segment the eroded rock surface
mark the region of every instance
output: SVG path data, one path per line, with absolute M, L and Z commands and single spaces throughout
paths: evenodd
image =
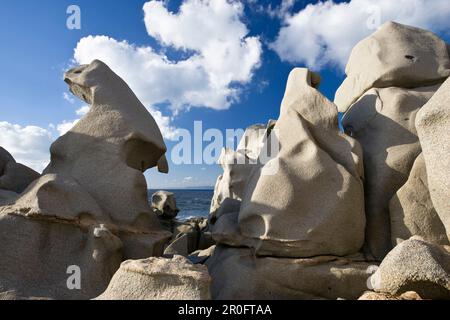
M 180 256 L 175 256 L 171 259 L 161 258 L 150 258 L 143 260 L 131 260 L 123 262 L 120 268 L 114 276 L 109 286 L 105 292 L 96 299 L 99 300 L 207 300 L 211 299 L 210 292 L 210 278 L 206 266 L 192 264 L 187 259 Z

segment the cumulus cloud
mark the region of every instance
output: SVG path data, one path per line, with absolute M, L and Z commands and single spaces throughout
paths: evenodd
M 144 21 L 148 34 L 157 40 L 163 49 L 175 49 L 187 58 L 171 60 L 163 53 L 149 46 L 137 46 L 124 40 L 120 41 L 106 36 L 89 36 L 81 39 L 75 49 L 74 58 L 77 63 L 86 64 L 95 59 L 102 60 L 127 82 L 140 99 L 147 107 L 161 127 L 164 137 L 169 138 L 175 136 L 176 129 L 171 125 L 171 117 L 162 114 L 155 106 L 161 104 L 168 103 L 174 113 L 193 107 L 206 107 L 218 110 L 226 109 L 240 98 L 240 85 L 248 83 L 251 79 L 254 71 L 260 64 L 260 58 L 262 50 L 259 38 L 246 36 L 249 31 L 243 22 L 244 8 L 240 2 L 223 0 L 186 0 L 181 5 L 177 13 L 169 12 L 164 1 L 151 1 L 144 4 Z
M 22 126 L 5 122 L 0 122 L 0 145 L 11 153 L 18 162 L 28 166 L 40 172 L 44 169 L 50 160 L 49 149 L 52 142 L 52 134 L 50 130 L 35 126 Z
M 76 114 L 80 116 L 82 116 L 86 115 L 89 111 L 90 110 L 90 106 L 86 105 L 87 106 L 83 106 L 76 110 Z
M 352 48 L 362 39 L 375 31 L 382 23 L 392 20 L 397 22 L 427 29 L 437 33 L 447 32 L 450 27 L 450 2 L 446 0 L 353 0 L 343 3 L 336 3 L 332 1 L 320 2 L 306 6 L 303 10 L 293 14 L 286 14 L 283 19 L 283 25 L 275 41 L 271 44 L 271 48 L 275 50 L 283 61 L 304 64 L 311 68 L 320 69 L 328 65 L 344 69 Z
M 66 92 L 64 92 L 63 95 L 63 99 L 70 103 L 70 104 L 74 104 L 75 103 L 75 99 Z
M 56 126 L 56 128 L 60 136 L 64 135 L 78 123 L 80 119 L 75 119 L 77 120 L 70 121 L 66 120 Z

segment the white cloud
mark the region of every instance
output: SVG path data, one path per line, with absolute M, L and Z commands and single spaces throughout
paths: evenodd
M 442 32 L 447 32 L 450 27 L 450 1 L 444 0 L 351 0 L 350 2 L 337 4 L 332 1 L 320 2 L 316 4 L 311 4 L 302 10 L 294 14 L 286 14 L 283 20 L 283 25 L 275 41 L 271 46 L 278 54 L 282 60 L 294 63 L 304 64 L 311 68 L 319 69 L 329 65 L 334 65 L 344 69 L 352 48 L 362 39 L 375 31 L 376 27 L 385 22 L 391 20 L 401 23 L 431 30 L 437 33 Z
M 47 165 L 50 159 L 49 148 L 52 142 L 52 135 L 49 130 L 35 126 L 22 126 L 5 122 L 0 122 L 0 145 L 12 154 L 16 161 L 30 167 L 39 172 L 41 172 Z
M 244 7 L 239 2 L 223 0 L 185 0 L 176 14 L 169 12 L 163 1 L 151 1 L 144 4 L 145 25 L 150 36 L 158 40 L 163 48 L 171 48 L 183 52 L 188 58 L 174 60 L 148 46 L 139 46 L 104 36 L 89 36 L 81 39 L 75 49 L 74 58 L 77 63 L 86 64 L 95 59 L 101 59 L 126 81 L 140 99 L 149 109 L 160 126 L 166 138 L 175 135 L 175 129 L 171 125 L 171 118 L 163 115 L 154 105 L 167 102 L 175 113 L 193 107 L 206 107 L 218 110 L 225 109 L 238 100 L 240 92 L 238 84 L 247 84 L 251 79 L 254 71 L 260 64 L 260 58 L 262 50 L 260 40 L 256 37 L 247 37 L 248 29 L 242 21 Z
M 86 105 L 87 106 L 83 106 L 76 110 L 76 114 L 79 116 L 83 116 L 87 114 L 89 112 L 90 108 L 90 106 Z
M 295 3 L 298 0 L 282 0 L 280 5 L 278 6 L 273 7 L 272 3 L 267 7 L 265 11 L 269 16 L 273 18 L 277 17 L 278 18 L 282 18 L 286 16 L 293 7 Z
M 78 123 L 80 119 L 75 119 L 77 120 L 69 121 L 66 120 L 56 126 L 56 128 L 60 136 L 64 135 Z
M 70 103 L 70 104 L 74 104 L 75 103 L 75 99 L 70 95 L 66 92 L 64 92 L 63 95 L 63 99 Z

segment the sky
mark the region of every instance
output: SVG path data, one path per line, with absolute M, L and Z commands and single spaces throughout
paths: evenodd
M 76 65 L 89 63 L 96 58 L 104 61 L 127 82 L 159 124 L 167 145 L 170 170 L 168 175 L 157 173 L 154 168 L 146 173 L 149 188 L 156 189 L 199 187 L 212 187 L 222 170 L 216 164 L 174 164 L 171 160 L 171 152 L 178 143 L 180 130 L 188 130 L 193 134 L 194 122 L 201 121 L 203 130 L 218 129 L 225 135 L 226 129 L 243 129 L 257 123 L 267 123 L 269 119 L 277 119 L 287 77 L 292 67 L 307 67 L 322 74 L 321 92 L 333 101 L 336 90 L 345 78 L 345 66 L 352 48 L 357 42 L 374 32 L 383 22 L 391 20 L 428 29 L 450 42 L 450 0 L 375 0 L 319 1 L 283 0 L 278 1 L 184 0 L 151 1 L 135 0 L 39 0 L 3 1 L 0 7 L 0 38 L 2 45 L 0 53 L 0 145 L 12 153 L 16 160 L 42 172 L 49 160 L 49 145 L 72 127 L 90 108 L 71 94 L 62 79 L 63 72 Z M 66 24 L 73 12 L 67 12 L 69 5 L 76 5 L 80 10 L 80 29 L 69 29 Z M 204 148 L 210 142 L 203 142 Z

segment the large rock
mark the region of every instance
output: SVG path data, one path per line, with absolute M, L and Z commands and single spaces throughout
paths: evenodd
M 417 129 L 422 147 L 427 170 L 428 182 L 432 201 L 437 213 L 444 224 L 447 234 L 450 234 L 450 155 L 450 146 L 448 142 L 450 135 L 450 79 L 447 80 L 436 93 L 420 111 L 417 115 L 416 123 Z
M 3 206 L 14 202 L 15 200 L 15 199 L 20 195 L 12 191 L 4 190 L 0 189 L 0 206 Z
M 210 231 L 207 218 L 199 218 L 192 218 L 186 221 L 178 221 L 174 220 L 170 221 L 170 224 L 163 224 L 167 229 L 172 232 L 172 237 L 171 241 L 164 251 L 164 255 L 173 255 L 175 254 L 183 256 L 187 256 L 194 251 L 201 250 L 208 248 L 214 244 Z
M 201 265 L 194 265 L 184 258 L 180 256 L 176 256 L 171 259 L 161 258 L 150 258 L 143 260 L 131 260 L 123 262 L 120 268 L 112 279 L 110 284 L 106 291 L 96 299 L 99 300 L 210 300 L 210 279 L 207 268 Z
M 31 184 L 15 203 L 8 206 L 0 207 L 0 278 L 0 292 L 9 292 L 20 298 L 34 297 L 58 299 L 89 299 L 95 297 L 107 287 L 110 279 L 122 262 L 122 243 L 106 225 L 99 223 L 103 220 L 107 221 L 94 200 L 74 181 L 47 174 Z M 69 287 L 72 266 L 78 268 L 81 286 L 77 290 Z
M 51 162 L 43 174 L 55 173 L 73 178 L 97 203 L 103 213 L 107 214 L 119 230 L 119 235 L 124 244 L 124 258 L 142 258 L 162 253 L 164 243 L 171 235 L 163 231 L 156 216 L 152 211 L 148 202 L 146 182 L 143 171 L 161 164 L 166 148 L 161 133 L 154 119 L 123 80 L 119 77 L 106 65 L 97 60 L 88 65 L 80 66 L 65 73 L 65 81 L 69 84 L 71 92 L 87 103 L 92 105 L 90 111 L 69 131 L 51 145 Z
M 346 112 L 348 108 L 370 88 L 383 88 L 392 86 L 408 88 L 420 87 L 442 82 L 446 77 L 450 76 L 450 61 L 445 42 L 431 32 L 420 29 L 392 22 L 388 22 L 383 25 L 372 35 L 358 43 L 352 51 L 346 69 L 347 77 L 336 93 L 335 102 L 341 112 Z
M 159 217 L 163 219 L 174 219 L 180 211 L 177 206 L 175 197 L 174 193 L 166 191 L 158 191 L 152 195 L 152 201 L 151 206 L 154 213 Z
M 280 148 L 278 153 L 269 162 L 257 166 L 248 177 L 238 217 L 238 231 L 246 239 L 241 245 L 253 247 L 258 255 L 267 255 L 285 257 L 308 257 L 320 255 L 337 255 L 342 256 L 358 252 L 363 245 L 365 224 L 361 149 L 355 140 L 339 132 L 338 123 L 338 113 L 335 105 L 329 101 L 314 88 L 316 76 L 305 69 L 294 69 L 289 76 L 286 92 L 281 107 L 281 114 L 271 134 L 277 136 Z M 236 245 L 235 241 L 227 244 Z
M 370 279 L 371 286 L 376 292 L 387 293 L 393 295 L 399 295 L 408 291 L 414 291 L 424 299 L 450 299 L 450 252 L 439 246 L 428 243 L 415 236 L 395 247 L 384 259 L 378 269 Z
M 426 166 L 422 153 L 415 161 L 407 182 L 396 194 L 390 202 L 389 208 L 391 223 L 391 234 L 393 247 L 415 235 L 420 236 L 425 240 L 432 243 L 444 245 L 449 245 L 449 237 L 446 233 L 443 223 L 437 214 L 432 203 L 428 187 Z
M 418 111 L 433 95 L 439 87 L 439 84 L 434 86 L 411 89 L 406 89 L 394 87 L 379 89 L 372 89 L 365 93 L 347 112 L 344 116 L 342 122 L 346 132 L 361 143 L 364 154 L 365 180 L 365 197 L 367 222 L 366 233 L 366 250 L 380 260 L 392 249 L 391 242 L 389 207 L 389 202 L 398 190 L 406 183 L 413 164 L 415 160 L 421 152 L 421 148 L 415 127 L 415 119 Z
M 276 122 L 274 120 L 270 120 L 267 125 L 260 124 L 256 124 L 249 127 L 245 130 L 244 134 L 239 143 L 237 147 L 236 151 L 240 152 L 246 155 L 249 159 L 257 160 L 260 155 L 261 151 L 263 150 L 266 139 L 268 137 Z
M 148 203 L 146 182 L 143 173 L 146 169 L 159 165 L 161 169 L 166 169 L 164 158 L 165 146 L 155 121 L 124 82 L 99 60 L 89 65 L 78 67 L 66 73 L 65 77 L 73 93 L 92 105 L 90 112 L 77 123 L 75 127 L 55 142 L 51 148 L 51 161 L 43 176 L 33 182 L 20 194 L 2 192 L 0 202 L 0 288 L 1 296 L 23 298 L 89 299 L 97 296 L 104 291 L 123 258 L 135 257 L 139 258 L 162 254 L 166 242 L 172 234 L 163 229 Z M 0 156 L 0 163 L 11 162 L 8 156 Z M 81 281 L 81 288 L 72 288 L 78 277 Z
M 389 294 L 383 293 L 379 293 L 368 291 L 363 294 L 358 300 L 411 300 L 422 300 L 422 299 L 417 293 L 412 291 L 406 292 L 402 294 L 399 296 L 394 296 Z
M 215 186 L 214 193 L 211 203 L 210 214 L 211 221 L 214 222 L 217 218 L 218 211 L 225 212 L 230 212 L 235 207 L 227 207 L 229 200 L 234 200 L 241 201 L 248 177 L 257 164 L 261 162 L 260 156 L 263 151 L 263 160 L 267 155 L 268 151 L 265 147 L 266 143 L 275 124 L 275 120 L 270 120 L 267 125 L 257 124 L 247 128 L 237 147 L 236 151 L 229 148 L 223 149 L 219 158 L 218 163 L 223 169 L 223 173 L 218 178 Z
M 240 151 L 235 151 L 229 148 L 224 148 L 219 158 L 218 164 L 223 168 L 223 173 L 219 176 L 215 186 L 214 194 L 211 202 L 210 217 L 213 222 L 216 220 L 218 211 L 222 210 L 230 211 L 230 208 L 226 207 L 227 203 L 226 200 L 231 199 L 239 201 L 242 199 L 245 186 L 246 186 L 247 180 L 250 173 L 255 167 L 255 162 Z
M 21 193 L 27 188 L 30 183 L 40 177 L 40 174 L 30 168 L 16 162 L 12 156 L 4 148 L 0 147 L 0 189 L 11 191 L 17 193 Z
M 229 248 L 220 246 L 214 249 L 213 255 L 206 262 L 213 281 L 211 291 L 213 299 L 226 300 L 251 300 L 304 299 L 358 299 L 367 289 L 367 280 L 371 274 L 372 269 L 370 264 L 357 257 L 351 258 L 343 258 L 328 256 L 301 259 L 262 257 L 255 257 L 250 249 Z

